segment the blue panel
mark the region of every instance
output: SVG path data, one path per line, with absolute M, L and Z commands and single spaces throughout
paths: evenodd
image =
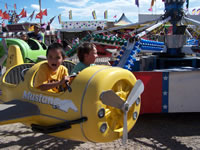
M 168 108 L 169 110 L 168 106 L 169 106 L 168 102 L 168 98 L 169 86 L 169 72 L 163 72 L 162 88 L 162 112 L 164 113 L 168 113 Z
M 138 60 L 134 62 L 134 66 L 132 67 L 132 71 L 140 71 L 140 60 L 139 62 Z

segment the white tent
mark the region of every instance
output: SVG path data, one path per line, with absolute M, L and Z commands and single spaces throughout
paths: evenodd
M 124 13 L 123 13 L 119 20 L 113 25 L 116 26 L 121 26 L 131 24 L 133 23 L 126 17 Z

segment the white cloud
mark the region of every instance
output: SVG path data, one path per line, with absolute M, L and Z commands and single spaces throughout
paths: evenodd
M 39 5 L 35 4 L 31 4 L 31 6 L 34 10 L 35 9 L 39 11 Z
M 113 16 L 117 15 L 117 18 L 118 20 L 122 13 L 126 13 L 124 14 L 133 22 L 137 22 L 138 14 L 139 13 L 153 13 L 148 11 L 148 10 L 150 7 L 151 1 L 144 0 L 140 0 L 140 6 L 138 9 L 137 7 L 134 0 L 111 0 L 113 1 L 105 2 L 96 2 L 92 1 L 86 5 L 79 8 L 80 5 L 76 5 L 76 7 L 63 6 L 59 7 L 59 9 L 63 9 L 62 14 L 62 15 L 64 18 L 68 18 L 68 14 L 69 10 L 72 10 L 72 14 L 73 18 L 79 18 L 79 20 L 91 20 L 92 18 L 92 11 L 95 10 L 97 17 L 98 21 L 99 20 L 103 19 L 105 9 L 106 10 L 108 10 L 108 19 L 110 20 L 114 20 L 113 17 Z M 152 12 L 157 13 L 163 13 L 164 5 L 162 1 L 156 1 L 156 3 L 153 9 L 154 11 Z M 66 2 L 70 0 L 55 0 L 61 2 Z M 85 2 L 89 2 L 88 0 L 83 0 L 85 5 Z M 74 1 L 77 2 L 79 2 L 79 0 Z
M 56 2 L 63 3 L 67 3 L 65 4 L 72 5 L 78 7 L 82 7 L 86 5 L 89 1 L 90 0 L 56 0 Z
M 112 17 L 116 15 L 117 15 L 117 21 L 124 12 L 127 17 L 127 18 L 133 22 L 138 22 L 138 14 L 164 14 L 164 4 L 161 0 L 157 0 L 154 5 L 153 7 L 153 11 L 151 12 L 147 10 L 149 9 L 151 4 L 151 0 L 139 0 L 139 9 L 135 4 L 135 0 L 112 0 L 105 2 L 101 2 L 100 0 L 97 2 L 93 0 L 54 0 L 59 3 L 61 3 L 59 4 L 66 3 L 57 8 L 62 10 L 58 12 L 61 13 L 62 17 L 62 21 L 66 21 L 68 20 L 69 10 L 72 10 L 72 14 L 73 20 L 71 21 L 76 21 L 93 20 L 92 15 L 92 11 L 95 10 L 97 16 L 97 20 L 101 20 L 104 19 L 104 11 L 108 9 L 108 21 L 112 21 L 116 20 Z M 190 11 L 194 8 L 198 9 L 199 0 L 190 0 L 189 7 Z M 185 5 L 184 3 L 184 7 L 185 9 Z

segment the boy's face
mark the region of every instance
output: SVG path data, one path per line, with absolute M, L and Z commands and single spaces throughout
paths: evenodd
M 85 54 L 85 59 L 83 60 L 87 61 L 87 65 L 93 64 L 95 61 L 98 55 L 97 54 L 97 50 L 95 46 L 93 46 L 93 50 L 88 53 L 90 54 Z
M 27 35 L 22 35 L 21 38 L 23 40 L 27 40 Z
M 50 50 L 48 53 L 48 54 L 47 58 L 49 67 L 53 70 L 51 71 L 56 71 L 61 64 L 62 64 L 63 60 L 63 58 L 60 50 L 58 49 L 53 49 L 55 50 Z
M 40 30 L 41 29 L 35 26 L 34 27 L 34 31 L 35 33 L 39 33 Z

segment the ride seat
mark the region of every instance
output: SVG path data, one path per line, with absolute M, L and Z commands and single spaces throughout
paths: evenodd
M 24 69 L 30 68 L 35 64 L 28 63 L 30 64 L 22 64 L 15 67 L 10 70 L 7 74 L 5 78 L 5 82 L 12 84 L 20 84 L 18 83 L 22 80 L 21 73 Z
M 65 60 L 62 65 L 66 67 L 68 70 L 69 75 L 70 74 L 75 65 L 76 64 L 70 61 Z
M 30 38 L 27 42 L 31 49 L 34 50 L 39 50 L 39 46 L 37 42 L 31 39 Z

